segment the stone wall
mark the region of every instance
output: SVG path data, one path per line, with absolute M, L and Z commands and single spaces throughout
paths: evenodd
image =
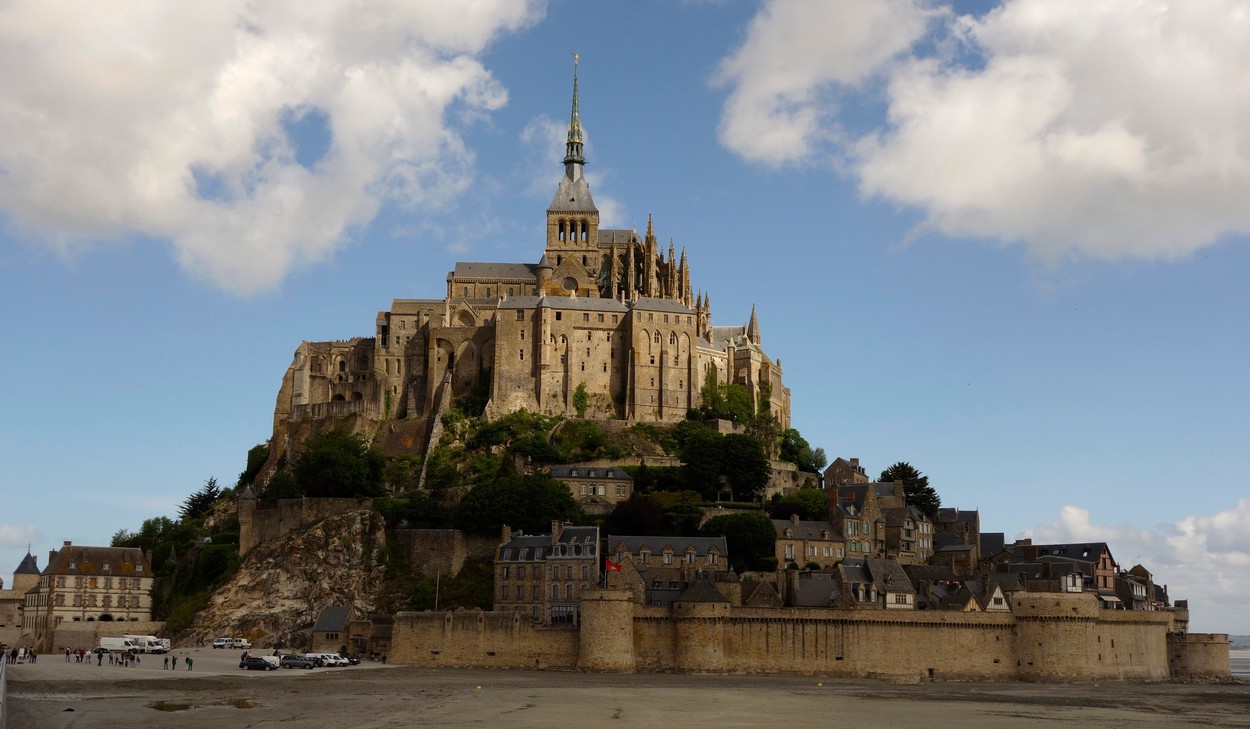
M 63 653 L 66 648 L 73 649 L 84 648 L 90 650 L 99 645 L 99 639 L 103 637 L 118 637 L 129 634 L 159 636 L 165 627 L 164 621 L 135 621 L 117 622 L 106 621 L 102 622 L 62 622 L 55 630 L 49 639 L 51 653 Z
M 294 529 L 354 511 L 372 510 L 372 499 L 338 498 L 303 498 L 279 500 L 273 507 L 263 507 L 254 499 L 239 499 L 240 543 L 240 555 L 244 555 L 258 544 L 279 540 Z
M 398 529 L 393 532 L 398 546 L 408 554 L 414 571 L 424 577 L 432 577 L 438 574 L 446 576 L 458 574 L 466 560 L 474 558 L 491 558 L 500 540 L 498 536 L 487 537 L 466 534 L 460 530 L 446 529 Z
M 1179 678 L 1228 678 L 1231 674 L 1229 636 L 1225 634 L 1170 633 L 1167 640 L 1168 659 L 1172 676 Z
M 516 613 L 460 611 L 456 612 L 401 612 L 395 616 L 389 661 L 409 665 L 484 668 L 544 668 L 573 669 L 577 667 L 579 632 L 569 628 L 543 627 Z
M 857 610 L 733 608 L 723 603 L 677 603 L 671 608 L 635 605 L 622 592 L 591 590 L 584 596 L 580 631 L 539 627 L 523 616 L 503 613 L 404 613 L 396 618 L 392 654 L 396 661 L 415 665 L 513 668 L 552 667 L 605 671 L 815 674 L 886 679 L 901 682 L 929 680 L 1033 680 L 1060 681 L 1090 679 L 1164 680 L 1169 677 L 1169 662 L 1195 675 L 1228 677 L 1227 636 L 1191 636 L 1189 640 L 1168 642 L 1175 618 L 1168 612 L 1099 610 L 1092 595 L 1047 594 L 1013 598 L 1013 613 L 974 613 L 935 611 L 890 612 Z

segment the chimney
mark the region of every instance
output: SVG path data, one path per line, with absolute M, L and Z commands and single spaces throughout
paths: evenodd
M 558 541 L 563 531 L 563 527 L 560 520 L 552 520 L 551 534 L 553 542 Z
M 512 538 L 512 532 L 511 527 L 506 524 L 501 527 L 501 544 L 506 544 L 510 542 Z
M 67 548 L 71 546 L 72 546 L 72 542 L 69 540 L 65 540 L 63 543 L 63 548 Z
M 791 523 L 795 525 L 799 524 L 800 519 L 799 514 L 796 512 L 790 516 Z
M 849 458 L 850 465 L 855 468 L 859 468 L 859 460 L 857 457 Z

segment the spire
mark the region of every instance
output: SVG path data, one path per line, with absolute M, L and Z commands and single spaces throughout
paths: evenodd
M 758 346 L 760 343 L 760 333 L 755 304 L 753 304 L 752 310 L 746 333 L 748 340 L 752 343 Z
M 565 165 L 584 165 L 583 146 L 583 133 L 579 113 L 579 99 L 577 70 L 579 61 L 579 53 L 573 53 L 574 65 L 573 91 L 571 115 L 568 130 L 566 149 Z

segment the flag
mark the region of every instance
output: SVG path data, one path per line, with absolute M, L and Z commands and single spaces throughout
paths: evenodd
M 605 566 L 605 572 L 622 572 L 622 566 L 611 559 L 607 558 Z

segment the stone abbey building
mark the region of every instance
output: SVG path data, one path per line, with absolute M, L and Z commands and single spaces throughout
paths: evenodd
M 677 253 L 671 240 L 665 252 L 649 218 L 646 232 L 603 229 L 586 177 L 575 65 L 572 108 L 562 175 L 546 215 L 546 241 L 535 263 L 458 263 L 446 278 L 445 297 L 440 299 L 398 299 L 377 315 L 374 335 L 345 341 L 301 343 L 285 376 L 275 409 L 275 431 L 299 421 L 359 414 L 371 420 L 429 417 L 449 398 L 475 392 L 486 395 L 488 417 L 523 409 L 553 415 L 574 416 L 574 395 L 582 384 L 588 397 L 588 418 L 676 422 L 701 403 L 700 390 L 710 372 L 718 383 L 740 383 L 756 403 L 765 398 L 784 428 L 790 425 L 790 396 L 782 381 L 781 363 L 764 354 L 755 310 L 745 325 L 713 326 L 710 296 L 694 291 L 686 252 Z

